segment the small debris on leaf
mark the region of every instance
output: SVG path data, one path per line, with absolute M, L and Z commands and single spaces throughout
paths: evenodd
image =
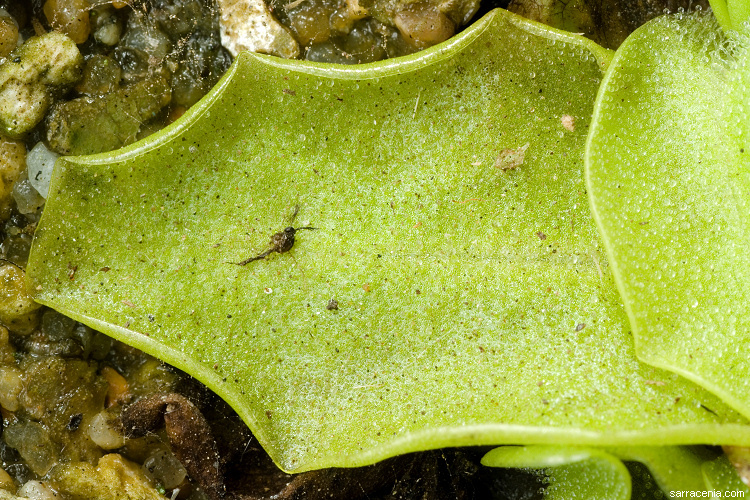
M 503 149 L 496 159 L 493 167 L 502 169 L 503 171 L 512 170 L 523 164 L 526 151 L 530 145 L 529 142 L 518 148 Z
M 564 128 L 571 132 L 575 130 L 575 121 L 573 116 L 569 115 L 566 114 L 561 117 L 561 122 Z
M 666 384 L 665 382 L 661 381 L 649 380 L 647 380 L 643 382 L 647 385 L 665 386 Z

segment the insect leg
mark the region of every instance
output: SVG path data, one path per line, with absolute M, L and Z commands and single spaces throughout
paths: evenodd
M 244 266 L 254 261 L 259 260 L 266 258 L 269 254 L 273 252 L 275 250 L 272 248 L 254 257 L 250 258 L 247 259 L 240 262 L 229 262 L 227 263 L 235 264 L 240 266 Z

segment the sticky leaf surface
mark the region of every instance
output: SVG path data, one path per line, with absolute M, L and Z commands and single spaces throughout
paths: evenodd
M 609 261 L 633 327 L 639 357 L 649 364 L 675 371 L 711 390 L 744 415 L 750 415 L 750 360 L 746 352 L 750 341 L 750 273 L 748 199 L 750 184 L 747 99 L 750 91 L 745 38 L 725 39 L 710 15 L 663 17 L 640 28 L 620 47 L 607 74 L 597 101 L 587 153 L 588 184 L 594 216 L 601 230 Z
M 750 489 L 742 480 L 735 469 L 724 454 L 712 461 L 704 462 L 702 466 L 702 473 L 706 484 L 709 489 L 730 493 L 723 496 L 727 497 L 733 496 L 740 498 L 740 497 L 750 495 Z
M 36 299 L 173 364 L 203 381 L 235 408 L 278 464 L 288 470 L 360 465 L 408 451 L 457 445 L 517 442 L 594 444 L 712 442 L 750 444 L 748 422 L 713 396 L 682 378 L 637 362 L 627 322 L 589 213 L 583 175 L 583 149 L 595 95 L 610 53 L 586 41 L 497 10 L 451 41 L 411 57 L 355 68 L 285 61 L 251 54 L 241 55 L 219 85 L 181 120 L 157 136 L 113 154 L 60 160 L 29 262 L 28 273 Z M 272 235 L 291 225 L 317 228 L 297 231 L 293 248 L 241 266 L 234 264 L 267 251 Z

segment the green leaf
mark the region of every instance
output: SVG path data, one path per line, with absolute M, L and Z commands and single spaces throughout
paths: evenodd
M 684 491 L 705 492 L 710 490 L 733 491 L 746 489 L 724 455 L 717 457 L 704 447 L 658 446 L 628 446 L 596 448 L 543 446 L 507 446 L 492 450 L 483 457 L 482 464 L 495 467 L 539 469 L 539 473 L 544 475 L 548 485 L 545 491 L 545 499 L 599 498 L 612 499 L 618 498 L 631 499 L 631 486 L 643 486 L 639 484 L 631 485 L 631 477 L 622 461 L 637 462 L 645 465 L 661 491 L 672 496 L 678 496 Z M 661 498 L 664 496 L 649 494 L 649 498 Z M 644 495 L 648 490 L 637 492 Z
M 714 396 L 682 378 L 637 362 L 623 311 L 589 213 L 583 177 L 583 151 L 594 98 L 610 53 L 579 37 L 548 28 L 496 10 L 456 38 L 414 56 L 355 68 L 281 60 L 247 53 L 240 56 L 220 84 L 180 120 L 160 134 L 112 154 L 59 160 L 27 268 L 31 291 L 39 301 L 175 365 L 206 383 L 235 408 L 277 463 L 286 470 L 363 465 L 399 453 L 448 446 L 516 442 L 565 444 L 697 443 L 750 444 L 749 423 Z M 290 224 L 318 228 L 298 231 L 293 249 L 241 266 L 235 265 L 268 249 L 270 236 Z M 339 309 L 326 307 L 335 298 Z
M 733 29 L 739 31 L 743 31 L 743 25 L 750 21 L 750 1 L 746 0 L 726 0 L 727 8 L 732 24 Z
M 743 31 L 743 24 L 747 23 L 750 18 L 750 1 L 746 0 L 709 0 L 710 5 L 715 16 L 719 24 L 725 32 L 736 31 Z
M 707 461 L 702 450 L 698 447 L 693 448 L 676 446 L 648 446 L 644 447 L 624 447 L 608 448 L 607 451 L 622 460 L 629 461 L 636 461 L 646 465 L 654 479 L 662 491 L 666 493 L 689 490 L 694 491 L 706 491 L 706 486 L 703 480 L 702 465 Z
M 725 455 L 722 455 L 711 461 L 707 461 L 702 464 L 702 473 L 707 487 L 711 490 L 724 492 L 728 493 L 732 492 L 742 492 L 742 496 L 734 493 L 734 498 L 742 498 L 750 495 L 750 488 L 743 483 L 736 471 Z M 724 495 L 725 497 L 730 498 L 730 495 Z
M 709 3 L 716 19 L 720 26 L 727 32 L 734 28 L 727 4 L 727 0 L 709 0 Z
M 593 214 L 600 228 L 609 261 L 633 328 L 639 358 L 652 365 L 671 370 L 702 385 L 745 416 L 750 416 L 750 360 L 746 354 L 750 339 L 750 257 L 746 247 L 750 233 L 748 199 L 750 184 L 747 99 L 748 93 L 747 38 L 724 39 L 711 16 L 701 15 L 660 18 L 639 29 L 619 48 L 605 78 L 597 100 L 587 152 L 587 180 Z
M 542 446 L 507 446 L 491 450 L 482 459 L 482 465 L 495 467 L 540 469 L 539 473 L 544 474 L 546 486 L 543 497 L 547 500 L 563 499 L 568 500 L 629 500 L 631 496 L 631 477 L 625 465 L 615 456 L 600 450 L 589 448 Z

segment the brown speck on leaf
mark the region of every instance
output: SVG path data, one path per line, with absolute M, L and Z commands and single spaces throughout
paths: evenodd
M 544 233 L 540 231 L 535 234 L 539 237 L 540 240 L 545 240 L 547 237 L 548 236 Z
M 78 267 L 76 264 L 75 266 L 70 263 L 69 262 L 68 267 L 69 270 L 68 275 L 69 279 L 72 280 L 73 280 Z
M 502 169 L 503 171 L 512 170 L 523 164 L 526 151 L 531 143 L 527 143 L 517 148 L 511 148 L 502 150 L 496 159 L 493 167 Z
M 104 266 L 100 270 L 102 272 L 107 272 L 112 268 Z
M 371 284 L 369 283 L 365 283 L 362 287 L 364 291 L 369 293 L 371 290 Z
M 268 410 L 266 410 L 265 413 L 266 416 L 269 420 L 272 419 L 272 411 Z
M 337 310 L 339 309 L 338 301 L 332 298 L 327 302 L 326 309 L 330 311 Z
M 578 323 L 575 328 L 576 333 L 577 332 L 579 332 L 582 330 L 586 327 L 586 324 L 584 323 Z
M 561 122 L 564 128 L 571 132 L 575 130 L 575 120 L 573 116 L 569 115 L 566 114 L 561 117 Z
M 126 299 L 124 300 L 122 300 L 121 303 L 129 307 L 134 308 L 137 306 L 132 302 Z
M 281 91 L 285 94 L 292 96 L 296 96 L 296 91 L 289 89 L 284 89 Z

